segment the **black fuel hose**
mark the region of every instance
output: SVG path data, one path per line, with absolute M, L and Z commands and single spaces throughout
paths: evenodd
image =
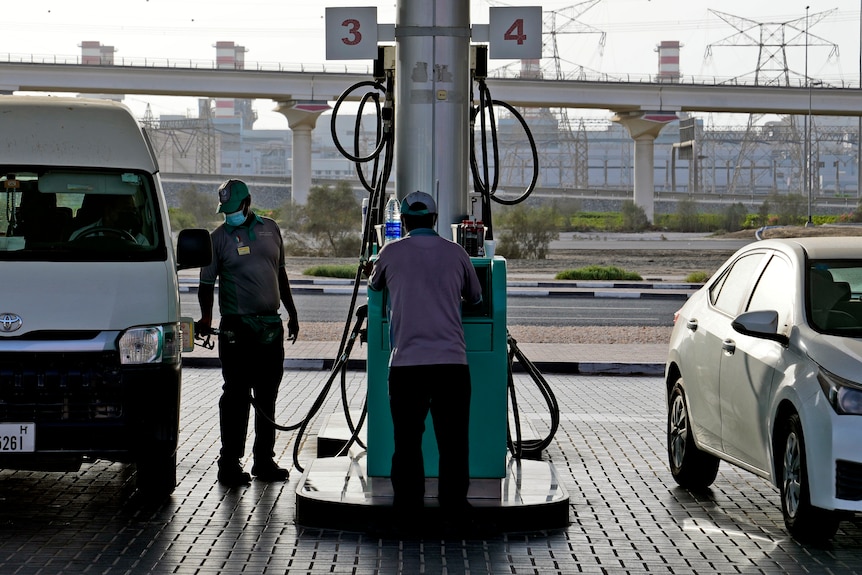
M 493 99 L 483 78 L 477 78 L 479 104 L 471 110 L 471 133 L 470 164 L 475 188 L 481 196 L 483 222 L 488 229 L 486 237 L 493 240 L 493 225 L 491 217 L 491 201 L 506 205 L 514 205 L 525 201 L 535 188 L 538 178 L 538 150 L 533 135 L 521 114 L 508 103 Z M 522 457 L 535 458 L 551 443 L 559 426 L 559 406 L 551 388 L 537 367 L 523 353 L 517 345 L 517 341 L 507 332 L 508 360 L 508 378 L 507 387 L 510 399 L 514 432 L 507 423 L 507 441 L 511 453 L 517 460 Z M 515 199 L 509 200 L 497 197 L 495 193 L 499 185 L 500 159 L 496 117 L 494 111 L 495 106 L 505 108 L 522 127 L 527 137 L 532 156 L 533 170 L 531 181 L 525 190 Z M 541 440 L 522 441 L 521 422 L 513 373 L 513 363 L 516 358 L 538 387 L 547 404 L 551 419 L 549 434 Z M 477 157 L 475 121 L 478 116 L 480 123 L 480 149 L 482 157 L 481 172 Z M 489 152 L 493 159 L 493 173 L 490 167 Z M 488 140 L 490 131 L 490 151 Z
M 493 226 L 491 218 L 491 201 L 506 205 L 514 205 L 525 201 L 535 188 L 539 174 L 539 161 L 536 143 L 531 131 L 524 118 L 517 109 L 505 102 L 493 99 L 483 78 L 477 79 L 479 98 L 479 105 L 473 107 L 471 114 L 470 165 L 475 189 L 479 192 L 482 202 L 482 212 L 483 222 L 488 229 L 487 239 L 493 239 Z M 496 193 L 499 186 L 500 158 L 496 116 L 493 110 L 495 106 L 505 108 L 522 127 L 528 140 L 533 166 L 533 170 L 530 182 L 520 195 L 510 200 L 498 197 Z M 481 139 L 479 149 L 482 156 L 482 165 L 480 170 L 477 154 L 475 122 L 478 116 L 480 123 L 479 135 Z M 488 135 L 490 131 L 490 150 L 493 160 L 493 173 L 490 168 Z
M 508 387 L 515 426 L 515 439 L 512 438 L 511 431 L 507 426 L 507 440 L 510 451 L 517 460 L 524 457 L 533 459 L 539 457 L 543 451 L 550 445 L 559 427 L 560 415 L 558 402 L 550 386 L 538 368 L 523 353 L 517 345 L 517 341 L 507 331 L 508 352 Z M 536 383 L 545 401 L 551 416 L 551 422 L 548 434 L 543 439 L 524 441 L 522 437 L 519 412 L 515 390 L 513 371 L 513 359 L 517 360 Z

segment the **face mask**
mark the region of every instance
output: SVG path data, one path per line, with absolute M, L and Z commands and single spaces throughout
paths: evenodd
M 225 215 L 225 223 L 230 226 L 236 227 L 244 223 L 247 218 L 243 210 Z

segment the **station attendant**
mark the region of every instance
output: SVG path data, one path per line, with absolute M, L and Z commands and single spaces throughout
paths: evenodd
M 278 311 L 282 303 L 288 314 L 288 338 L 295 342 L 300 327 L 285 267 L 283 240 L 277 223 L 251 211 L 251 198 L 247 185 L 243 181 L 231 179 L 220 185 L 218 213 L 225 215 L 225 222 L 212 232 L 213 256 L 211 264 L 200 271 L 199 301 L 202 317 L 196 327 L 206 334 L 211 327 L 215 281 L 219 281 L 220 334 L 218 340 L 224 385 L 219 405 L 221 440 L 218 481 L 230 487 L 248 484 L 252 478 L 241 466 L 247 434 L 252 391 L 256 410 L 252 475 L 263 482 L 286 481 L 289 470 L 279 467 L 274 460 L 275 427 L 273 422 L 276 398 L 283 374 L 284 346 L 284 328 Z
M 391 473 L 395 508 L 402 520 L 424 507 L 425 471 L 421 444 L 425 420 L 430 409 L 439 451 L 439 504 L 444 511 L 460 513 L 468 510 L 469 464 L 468 437 L 471 384 L 461 317 L 462 302 L 474 305 L 481 302 L 482 294 L 478 277 L 468 255 L 461 245 L 438 236 L 434 228 L 437 217 L 436 203 L 429 194 L 417 191 L 405 196 L 400 206 L 402 223 L 407 236 L 384 245 L 370 272 L 369 287 L 374 290 L 388 289 L 388 306 L 391 348 L 388 383 L 394 435 L 394 450 Z

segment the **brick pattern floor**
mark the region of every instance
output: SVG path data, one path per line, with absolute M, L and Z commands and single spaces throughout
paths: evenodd
M 724 465 L 710 492 L 698 496 L 675 486 L 667 468 L 664 442 L 665 414 L 661 377 L 547 376 L 561 405 L 561 426 L 545 457 L 553 461 L 571 496 L 570 527 L 547 533 L 507 534 L 485 539 L 379 539 L 360 533 L 301 528 L 293 524 L 297 470 L 285 484 L 253 484 L 233 491 L 217 484 L 215 464 L 219 447 L 217 403 L 222 377 L 217 369 L 185 369 L 184 374 L 182 430 L 178 469 L 179 484 L 171 499 L 157 505 L 135 497 L 133 466 L 98 461 L 73 474 L 0 470 L 0 574 L 197 574 L 330 573 L 381 574 L 400 573 L 541 574 L 862 573 L 862 520 L 844 521 L 833 543 L 822 548 L 800 545 L 788 537 L 783 527 L 777 491 L 763 480 Z M 318 371 L 286 371 L 277 411 L 280 423 L 295 423 L 306 413 L 328 374 Z M 543 431 L 548 420 L 540 394 L 524 376 L 517 376 L 521 414 Z M 359 406 L 364 388 L 365 373 L 350 372 L 347 379 L 350 402 Z M 285 466 L 291 463 L 295 434 L 280 433 L 277 440 L 278 457 Z M 301 462 L 315 457 L 313 436 L 302 439 Z M 340 409 L 334 391 L 324 406 L 323 413 Z

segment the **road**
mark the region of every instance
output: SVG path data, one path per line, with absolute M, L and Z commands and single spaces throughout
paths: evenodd
M 571 297 L 509 296 L 508 301 L 508 325 L 550 326 L 671 326 L 673 314 L 682 304 L 682 299 L 640 299 Z M 351 296 L 339 294 L 316 295 L 312 294 L 295 294 L 294 299 L 304 322 L 345 322 Z M 181 299 L 183 314 L 195 318 L 201 317 L 195 293 L 183 293 Z

